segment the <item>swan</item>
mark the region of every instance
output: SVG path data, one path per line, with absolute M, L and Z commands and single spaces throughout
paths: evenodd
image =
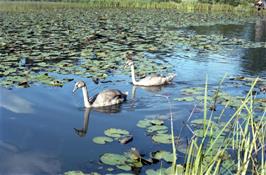
M 173 80 L 176 75 L 177 74 L 170 74 L 167 76 L 158 76 L 156 75 L 148 76 L 144 78 L 137 81 L 136 82 L 135 76 L 135 72 L 134 63 L 131 57 L 131 55 L 127 54 L 127 59 L 126 65 L 131 67 L 131 73 L 132 81 L 133 85 L 140 86 L 147 86 L 145 87 L 152 86 L 160 86 L 168 84 Z
M 89 97 L 87 87 L 85 82 L 83 81 L 79 81 L 75 83 L 73 91 L 73 94 L 79 89 L 81 88 L 83 93 L 84 105 L 87 108 L 96 107 L 94 108 L 103 107 L 119 104 L 125 101 L 127 101 L 126 100 L 128 93 L 122 93 L 120 90 L 112 89 L 105 90 L 95 95 L 94 97 L 90 98 Z

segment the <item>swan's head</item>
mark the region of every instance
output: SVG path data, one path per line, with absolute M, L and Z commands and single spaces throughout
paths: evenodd
M 129 52 L 126 52 L 125 57 L 127 61 L 126 60 L 125 67 L 128 67 L 129 65 L 129 67 L 133 65 L 133 56 L 135 53 L 131 51 L 127 51 Z
M 77 89 L 85 87 L 86 85 L 84 81 L 79 81 L 75 83 L 73 91 L 73 95 L 75 93 Z

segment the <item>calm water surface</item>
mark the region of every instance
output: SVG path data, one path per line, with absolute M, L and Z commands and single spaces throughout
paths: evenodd
M 83 103 L 81 90 L 73 97 L 72 90 L 75 82 L 68 83 L 62 88 L 57 88 L 38 85 L 24 89 L 16 88 L 9 90 L 1 88 L 0 111 L 0 174 L 59 174 L 69 170 L 75 170 L 105 172 L 98 163 L 100 155 L 106 152 L 121 153 L 135 147 L 143 154 L 160 149 L 172 150 L 170 145 L 152 144 L 151 137 L 147 137 L 143 129 L 136 127 L 138 121 L 146 117 L 168 117 L 169 111 L 169 105 L 166 99 L 157 95 L 169 95 L 172 103 L 175 120 L 174 126 L 177 136 L 182 130 L 182 138 L 190 137 L 188 130 L 183 128 L 182 122 L 187 119 L 194 105 L 173 101 L 174 97 L 179 97 L 181 88 L 196 86 L 203 86 L 207 74 L 211 86 L 216 85 L 226 72 L 230 75 L 245 75 L 266 77 L 266 48 L 245 49 L 233 48 L 212 54 L 208 53 L 203 54 L 193 49 L 187 51 L 177 43 L 175 52 L 170 55 L 161 56 L 146 54 L 152 59 L 164 60 L 173 65 L 177 76 L 172 84 L 161 89 L 148 89 L 136 88 L 135 97 L 132 97 L 132 88 L 129 75 L 116 75 L 107 79 L 113 82 L 96 85 L 89 79 L 82 79 L 87 82 L 90 94 L 94 94 L 106 88 L 115 88 L 129 92 L 129 100 L 114 112 L 108 113 L 92 110 L 88 116 L 84 115 Z M 227 37 L 232 36 L 252 41 L 266 42 L 266 21 L 262 19 L 254 23 L 248 23 L 244 25 L 219 25 L 204 27 L 192 27 L 184 29 L 201 34 L 221 34 Z M 134 140 L 125 146 L 114 142 L 106 145 L 97 145 L 92 142 L 93 137 L 103 135 L 103 131 L 111 127 L 125 129 L 134 135 Z M 76 134 L 74 128 L 82 128 L 88 122 L 87 134 L 82 137 Z M 178 161 L 182 162 L 182 156 L 180 152 Z M 83 78 L 72 76 L 76 81 Z M 143 174 L 146 167 L 139 172 Z M 170 120 L 166 120 L 167 126 Z M 154 166 L 160 166 L 160 162 Z

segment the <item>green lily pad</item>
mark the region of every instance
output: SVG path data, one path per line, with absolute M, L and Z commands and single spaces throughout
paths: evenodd
M 196 126 L 200 125 L 198 126 L 203 126 L 204 124 L 204 119 L 195 119 L 191 121 L 192 126 L 193 125 L 198 125 Z M 205 123 L 207 127 L 208 122 L 209 123 L 210 121 L 210 125 L 213 126 L 218 126 L 218 124 L 213 121 L 207 120 L 205 122 L 207 123 Z
M 162 159 L 166 161 L 167 162 L 172 162 L 173 160 L 173 154 L 169 152 L 165 151 L 161 150 L 163 151 L 157 151 L 153 153 L 153 158 L 158 159 L 156 160 L 161 160 Z
M 152 140 L 157 143 L 169 144 L 172 143 L 172 138 L 170 134 L 159 134 L 152 136 Z
M 208 131 L 206 136 L 213 137 L 215 138 L 220 132 L 219 128 L 215 128 L 217 129 L 213 129 L 212 131 L 210 130 Z M 198 129 L 194 130 L 195 135 L 199 137 L 203 137 L 204 136 L 204 132 L 203 129 Z M 225 135 L 225 133 L 221 133 L 223 134 L 221 136 Z
M 151 119 L 150 122 L 152 125 L 163 125 L 164 123 L 164 121 L 163 120 L 155 119 Z
M 93 138 L 93 142 L 99 144 L 105 144 L 113 141 L 113 139 L 109 137 L 103 137 L 105 136 L 101 137 L 95 137 Z
M 128 158 L 126 156 L 118 154 L 108 153 L 103 154 L 100 158 L 101 162 L 107 165 L 115 165 L 115 166 L 119 165 L 122 166 L 120 165 L 125 165 Z
M 135 175 L 131 173 L 119 173 L 117 174 L 105 174 L 108 175 Z
M 168 127 L 163 125 L 153 125 L 155 126 L 151 126 L 147 128 L 147 132 L 152 133 L 152 132 L 161 131 L 167 131 Z
M 151 122 L 149 120 L 145 119 L 143 120 L 138 121 L 137 126 L 141 128 L 146 128 L 150 126 L 151 126 Z
M 179 101 L 190 102 L 194 101 L 194 98 L 192 97 L 179 97 L 181 98 L 176 98 L 173 100 Z
M 156 119 L 146 119 L 138 121 L 137 126 L 141 128 L 145 128 L 149 127 L 153 125 L 163 125 L 164 123 L 164 121 Z
M 116 167 L 122 170 L 126 171 L 130 171 L 131 170 L 131 166 L 127 165 L 117 165 Z
M 157 174 L 163 175 L 167 175 L 174 174 L 172 167 L 168 167 L 170 168 L 161 168 L 157 170 L 149 169 L 145 171 L 146 175 L 159 175 Z M 181 165 L 177 165 L 176 168 L 176 172 L 183 172 L 181 173 L 179 174 L 183 174 L 184 170 L 183 166 Z
M 183 89 L 180 91 L 184 94 L 189 95 L 197 95 L 204 94 L 205 89 L 201 87 L 192 87 L 194 88 L 189 88 Z
M 122 129 L 110 128 L 104 131 L 104 133 L 105 135 L 111 137 L 118 138 L 129 135 L 129 132 L 125 130 Z
M 65 172 L 64 175 L 87 175 L 81 171 L 67 171 L 69 172 Z

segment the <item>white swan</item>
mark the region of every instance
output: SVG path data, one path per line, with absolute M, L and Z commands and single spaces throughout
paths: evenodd
M 137 81 L 136 82 L 135 76 L 135 72 L 134 63 L 132 59 L 128 59 L 126 63 L 126 65 L 131 67 L 131 73 L 132 81 L 133 85 L 140 86 L 160 86 L 168 84 L 173 80 L 176 75 L 177 74 L 170 74 L 167 76 L 156 76 L 158 75 L 148 76 L 146 77 Z
M 119 104 L 125 101 L 126 101 L 127 93 L 123 93 L 120 91 L 115 89 L 111 89 L 105 90 L 95 95 L 94 97 L 90 98 L 89 99 L 88 91 L 86 85 L 84 81 L 78 81 L 75 85 L 73 90 L 73 94 L 77 89 L 81 88 L 83 93 L 84 105 L 87 108 L 96 107 L 104 107 Z

